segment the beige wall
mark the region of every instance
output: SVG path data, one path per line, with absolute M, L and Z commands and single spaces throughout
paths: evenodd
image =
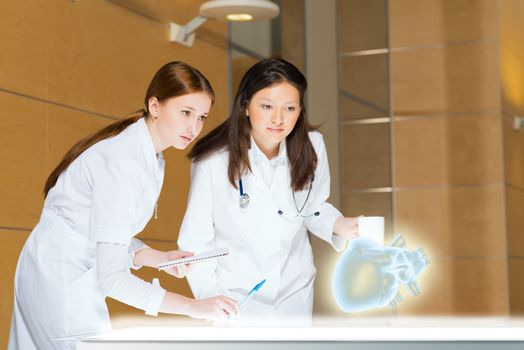
M 187 23 L 197 12 L 200 1 L 180 0 L 176 9 L 169 0 L 151 2 L 143 0 L 128 1 L 137 9 L 158 20 L 145 17 L 104 0 L 81 1 L 1 0 L 0 6 L 0 143 L 0 241 L 4 249 L 1 255 L 0 348 L 6 348 L 12 307 L 13 289 L 12 283 L 18 255 L 29 232 L 37 222 L 43 201 L 42 190 L 46 177 L 73 143 L 93 131 L 128 113 L 141 108 L 146 89 L 155 71 L 166 62 L 173 60 L 185 61 L 197 67 L 210 79 L 218 95 L 203 134 L 218 123 L 227 113 L 227 25 L 219 22 L 208 22 L 199 32 L 193 48 L 186 48 L 168 41 L 168 20 Z M 184 152 L 169 150 L 164 153 L 167 161 L 164 185 L 158 208 L 159 220 L 153 220 L 140 236 L 148 244 L 159 249 L 175 249 L 177 236 L 186 202 L 189 179 L 189 165 Z M 189 296 L 190 291 L 185 281 L 167 277 L 164 273 L 160 278 L 163 286 Z M 141 314 L 117 302 L 109 301 L 112 315 Z M 157 271 L 145 270 L 138 274 L 150 280 Z
M 384 216 L 386 220 L 386 241 L 390 241 L 393 222 L 391 155 L 391 124 L 389 118 L 388 41 L 387 0 L 337 0 L 339 90 L 340 174 L 341 207 L 344 215 L 354 217 L 361 215 L 371 216 L 376 215 Z M 392 316 L 394 311 L 388 309 L 380 309 L 360 314 L 352 314 L 351 317 L 368 316 Z M 340 311 L 336 314 L 342 317 L 348 317 Z
M 393 118 L 393 142 L 396 231 L 404 233 L 409 245 L 425 247 L 433 263 L 427 270 L 421 281 L 425 291 L 420 297 L 407 299 L 398 314 L 504 315 L 508 313 L 508 293 L 505 220 L 504 215 L 504 184 L 502 160 L 502 141 L 498 63 L 497 0 L 433 0 L 422 3 L 408 0 L 389 1 L 389 21 L 391 57 L 391 106 Z
M 499 24 L 500 36 L 499 47 L 500 51 L 501 91 L 503 119 L 505 174 L 506 211 L 508 242 L 510 301 L 510 310 L 512 314 L 524 315 L 524 285 L 522 276 L 524 272 L 524 216 L 522 215 L 524 207 L 524 131 L 513 129 L 512 124 L 513 116 L 524 116 L 524 44 L 522 40 L 524 36 L 524 2 L 516 0 L 499 0 Z
M 399 314 L 492 315 L 506 315 L 509 311 L 504 206 L 504 184 L 502 166 L 502 139 L 498 66 L 497 17 L 497 0 L 463 0 L 457 1 L 433 0 L 424 5 L 412 1 L 402 0 L 389 2 L 390 20 L 390 38 L 391 52 L 391 81 L 396 199 L 396 231 L 405 233 L 409 243 L 426 247 L 433 262 L 422 280 L 427 292 L 408 301 Z
M 308 80 L 306 107 L 309 123 L 318 126 L 323 135 L 327 153 L 331 180 L 331 191 L 329 200 L 336 208 L 340 207 L 339 175 L 339 161 L 338 157 L 339 139 L 338 125 L 337 86 L 338 74 L 336 48 L 336 0 L 326 1 L 304 0 L 305 60 L 305 74 Z M 338 255 L 330 245 L 313 235 L 310 235 L 317 275 L 315 280 L 314 301 L 314 316 L 330 315 L 337 310 L 331 291 L 332 275 Z
M 281 41 L 282 57 L 292 63 L 304 73 L 306 73 L 305 60 L 306 59 L 305 55 L 305 1 L 287 0 L 282 0 L 280 4 L 281 36 Z
M 340 99 L 342 137 L 341 142 L 341 160 L 343 204 L 347 214 L 381 214 L 390 222 L 388 234 L 402 233 L 411 247 L 424 246 L 433 263 L 424 273 L 421 282 L 423 293 L 417 297 L 406 297 L 395 312 L 399 315 L 507 315 L 510 311 L 509 295 L 513 295 L 521 306 L 522 284 L 514 277 L 523 269 L 521 251 L 511 253 L 508 266 L 506 223 L 509 227 L 510 247 L 522 231 L 522 222 L 516 214 L 524 199 L 519 186 L 505 187 L 503 144 L 506 144 L 506 160 L 511 153 L 516 160 L 512 165 L 506 164 L 506 182 L 512 168 L 515 173 L 523 169 L 523 158 L 517 155 L 521 134 L 503 138 L 503 124 L 507 128 L 507 117 L 502 123 L 501 80 L 499 61 L 499 24 L 505 21 L 498 9 L 510 6 L 518 28 L 522 31 L 522 2 L 489 0 L 368 0 L 339 0 L 339 41 L 341 88 L 354 98 L 348 98 L 342 92 Z M 513 212 L 506 221 L 506 204 Z M 508 273 L 513 282 L 509 291 Z M 500 48 L 504 52 L 503 33 Z M 379 49 L 373 53 L 362 51 Z M 515 41 L 523 37 L 515 35 Z

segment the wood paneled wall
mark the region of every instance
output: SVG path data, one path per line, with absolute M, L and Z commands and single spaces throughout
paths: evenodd
M 509 133 L 507 118 L 502 118 L 501 91 L 501 71 L 505 66 L 499 64 L 499 42 L 504 51 L 504 29 L 507 15 L 512 14 L 516 21 L 510 31 L 524 31 L 521 20 L 524 10 L 520 1 L 474 0 L 369 0 L 339 0 L 339 37 L 341 80 L 340 114 L 342 130 L 341 158 L 344 196 L 343 206 L 347 214 L 382 214 L 390 222 L 388 234 L 402 233 L 411 248 L 424 247 L 433 262 L 420 280 L 424 292 L 419 297 L 407 297 L 396 310 L 397 315 L 507 315 L 515 305 L 521 305 L 522 284 L 515 276 L 524 268 L 521 251 L 517 248 L 522 240 L 522 215 L 515 214 L 523 208 L 522 182 L 508 180 L 508 176 L 523 169 L 522 134 Z M 519 34 L 514 36 L 514 44 L 522 46 Z M 511 7 L 505 16 L 499 7 Z M 510 154 L 517 160 L 509 165 L 508 158 Z M 522 104 L 523 90 L 519 90 L 518 99 Z M 518 67 L 524 72 L 520 57 Z M 509 295 L 514 295 L 516 299 L 510 302 Z
M 524 44 L 522 40 L 524 33 L 524 2 L 516 0 L 499 0 L 499 28 L 500 32 L 499 53 L 501 77 L 501 95 L 503 118 L 505 187 L 506 199 L 506 213 L 508 240 L 508 253 L 510 310 L 511 314 L 523 316 L 524 310 L 524 259 L 524 130 L 514 130 L 513 125 L 513 116 L 524 116 Z

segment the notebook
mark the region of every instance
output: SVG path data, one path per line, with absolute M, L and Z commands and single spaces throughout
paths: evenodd
M 228 255 L 228 248 L 219 248 L 205 252 L 189 257 L 178 259 L 163 262 L 157 265 L 158 269 L 160 270 L 164 269 L 183 264 L 195 263 L 200 262 L 211 259 L 222 257 Z

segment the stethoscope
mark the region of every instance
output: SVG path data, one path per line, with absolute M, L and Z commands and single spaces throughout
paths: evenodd
M 293 200 L 297 213 L 294 217 L 298 217 L 299 216 L 304 217 L 319 216 L 321 212 L 317 211 L 312 214 L 308 215 L 303 215 L 302 213 L 307 203 L 311 193 L 313 180 L 310 182 L 306 198 L 303 203 L 299 210 L 295 196 L 295 191 L 292 191 Z M 250 200 L 248 193 L 244 192 L 242 177 L 239 180 L 239 191 L 240 195 L 239 200 L 239 205 L 241 209 L 245 209 L 249 206 Z M 281 216 L 285 216 L 285 214 L 281 209 L 276 212 Z

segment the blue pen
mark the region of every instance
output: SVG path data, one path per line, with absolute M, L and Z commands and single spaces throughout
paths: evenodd
M 266 279 L 264 279 L 254 287 L 242 301 L 239 305 L 239 307 L 242 307 L 262 286 L 266 281 Z

